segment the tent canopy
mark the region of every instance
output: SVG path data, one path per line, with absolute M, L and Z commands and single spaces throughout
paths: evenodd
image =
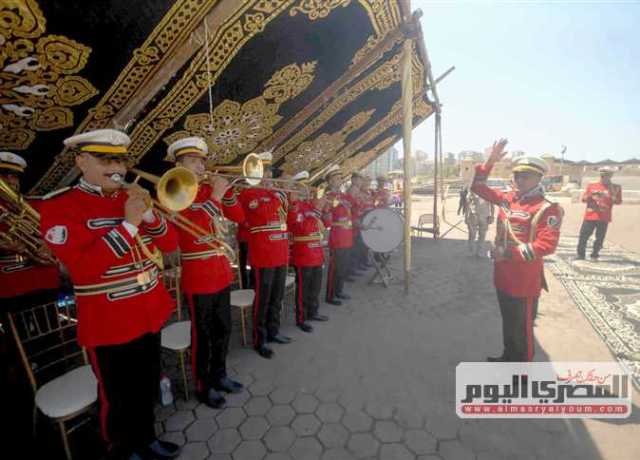
M 408 0 L 160 0 L 106 0 L 98 2 L 79 0 L 13 0 L 0 4 L 0 16 L 9 19 L 0 23 L 0 125 L 0 150 L 10 150 L 24 156 L 29 163 L 24 185 L 34 194 L 42 194 L 72 182 L 77 176 L 72 153 L 63 147 L 62 140 L 75 133 L 106 127 L 124 130 L 133 138 L 130 150 L 133 162 L 143 169 L 157 174 L 171 166 L 164 159 L 169 142 L 196 134 L 208 141 L 211 164 L 237 164 L 250 152 L 273 150 L 276 165 L 292 173 L 308 169 L 312 175 L 333 162 L 350 172 L 362 168 L 396 142 L 401 137 L 400 60 L 403 40 L 408 36 L 415 39 L 412 58 L 414 111 L 414 126 L 433 113 L 426 86 L 426 53 L 417 18 L 411 15 Z

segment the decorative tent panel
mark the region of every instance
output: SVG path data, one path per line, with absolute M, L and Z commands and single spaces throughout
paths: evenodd
M 191 134 L 204 137 L 209 144 L 212 163 L 236 164 L 249 152 L 273 150 L 276 164 L 288 171 L 321 171 L 330 162 L 342 164 L 349 169 L 376 157 L 400 136 L 400 55 L 406 30 L 416 30 L 417 20 L 411 16 L 407 0 L 164 0 L 84 2 L 77 0 L 11 0 L 0 5 L 0 16 L 11 20 L 0 22 L 0 40 L 5 41 L 0 54 L 0 121 L 2 125 L 0 148 L 14 150 L 26 157 L 30 165 L 26 181 L 33 193 L 42 194 L 74 180 L 73 153 L 63 148 L 61 140 L 74 133 L 108 126 L 126 130 L 132 138 L 131 155 L 141 168 L 158 174 L 170 166 L 164 160 L 168 143 Z M 426 95 L 426 56 L 418 33 L 412 56 L 415 125 L 431 115 L 432 105 Z

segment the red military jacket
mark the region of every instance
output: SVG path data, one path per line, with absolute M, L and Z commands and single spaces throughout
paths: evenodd
M 391 196 L 390 192 L 385 189 L 377 190 L 374 194 L 374 202 L 376 208 L 382 208 L 390 206 Z
M 613 204 L 622 204 L 622 196 L 621 187 L 616 184 L 612 184 L 606 185 L 600 182 L 596 182 L 588 185 L 582 196 L 582 201 L 588 204 L 585 213 L 584 220 L 593 221 L 598 221 L 611 222 L 612 218 L 612 210 Z
M 372 191 L 368 190 L 369 191 L 363 192 L 363 197 L 361 200 L 361 208 L 362 216 L 368 212 L 369 211 L 375 208 L 375 198 Z
M 0 298 L 11 298 L 23 295 L 40 290 L 51 289 L 57 289 L 60 285 L 60 272 L 57 265 L 44 265 L 35 262 L 26 257 L 9 250 L 0 249 Z M 28 200 L 28 203 L 37 210 L 40 208 L 40 201 L 36 201 Z M 0 232 L 5 232 L 7 228 L 6 224 L 0 223 Z
M 314 203 L 310 200 L 292 202 L 288 214 L 288 227 L 291 234 L 292 246 L 292 265 L 300 267 L 310 267 L 321 266 L 324 261 L 324 251 L 322 246 L 324 226 L 321 210 L 315 208 Z
M 245 222 L 238 224 L 237 234 L 237 238 L 238 242 L 244 242 L 244 243 L 248 242 L 249 238 L 249 230 L 247 227 Z
M 542 190 L 537 190 L 521 195 L 514 191 L 503 192 L 490 188 L 485 182 L 491 171 L 480 164 L 477 168 L 471 190 L 476 194 L 499 207 L 498 220 L 495 243 L 497 251 L 494 269 L 494 281 L 497 289 L 513 297 L 534 297 L 539 296 L 541 289 L 545 287 L 543 257 L 554 252 L 559 240 L 563 211 L 560 206 L 545 199 Z M 506 248 L 504 254 L 500 254 L 502 248 Z
M 357 234 L 359 230 L 359 226 L 360 220 L 363 214 L 364 203 L 360 197 L 359 192 L 355 190 L 352 186 L 348 192 L 343 194 L 346 200 L 350 203 L 351 207 L 351 217 L 353 228 L 353 233 Z
M 223 207 L 220 203 L 211 198 L 212 188 L 209 184 L 200 184 L 196 198 L 191 206 L 180 212 L 181 215 L 201 228 L 209 232 L 207 236 L 196 237 L 181 227 L 177 227 L 181 252 L 182 273 L 181 278 L 181 285 L 186 294 L 207 294 L 219 292 L 227 287 L 232 283 L 234 276 L 228 256 L 222 249 L 214 249 L 207 243 L 213 240 L 219 232 L 221 240 L 225 225 L 224 216 L 238 222 L 244 221 L 244 212 L 238 202 Z
M 162 217 L 154 214 L 154 221 L 149 224 L 142 222 L 134 239 L 124 225 L 124 205 L 128 197 L 125 191 L 118 191 L 108 197 L 82 180 L 78 185 L 43 202 L 41 213 L 41 230 L 45 240 L 54 254 L 68 269 L 74 288 L 78 310 L 78 340 L 81 345 L 91 347 L 126 343 L 145 334 L 158 332 L 173 310 L 175 304 L 164 287 L 158 267 L 143 253 L 142 242 L 151 253 L 158 248 L 166 253 L 177 249 L 177 233 Z
M 249 263 L 252 267 L 261 268 L 285 266 L 288 262 L 288 239 L 286 219 L 287 215 L 287 199 L 284 193 L 269 189 L 261 188 L 247 188 L 238 194 L 237 199 L 242 206 L 245 216 L 245 221 L 249 231 L 248 245 L 249 255 Z M 230 206 L 234 204 L 235 197 L 230 200 L 225 200 L 223 206 Z
M 333 249 L 346 248 L 352 247 L 353 243 L 353 228 L 350 197 L 343 193 L 330 191 L 326 193 L 326 198 L 330 203 L 324 211 L 323 218 L 326 223 L 331 226 L 329 238 L 329 247 Z

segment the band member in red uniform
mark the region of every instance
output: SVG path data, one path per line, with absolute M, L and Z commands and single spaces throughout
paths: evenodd
M 371 178 L 365 175 L 361 178 L 360 199 L 360 211 L 361 213 L 360 222 L 367 213 L 375 208 L 375 199 L 373 191 L 371 189 Z M 369 248 L 365 245 L 361 234 L 358 235 L 358 265 L 361 270 L 365 270 L 371 267 L 371 263 L 369 261 Z
M 32 259 L 15 237 L 8 233 L 7 216 L 1 216 L 5 211 L 13 208 L 15 203 L 5 202 L 0 197 L 0 321 L 5 331 L 0 333 L 0 387 L 12 389 L 0 393 L 0 403 L 7 414 L 12 414 L 6 439 L 11 439 L 15 445 L 33 445 L 32 420 L 33 393 L 23 370 L 22 363 L 14 338 L 9 332 L 8 313 L 56 301 L 61 283 L 59 267 L 56 263 L 52 263 L 37 256 L 37 260 Z M 0 180 L 15 193 L 20 194 L 20 179 L 27 165 L 23 158 L 10 152 L 0 152 Z M 40 201 L 27 199 L 26 203 L 36 210 L 40 209 Z M 16 216 L 19 211 L 14 209 Z M 23 453 L 26 458 L 30 455 Z
M 391 195 L 389 191 L 385 188 L 386 180 L 384 176 L 378 176 L 376 180 L 377 184 L 377 188 L 374 194 L 374 203 L 376 208 L 386 208 L 390 207 L 391 201 Z
M 57 291 L 60 286 L 60 273 L 58 265 L 36 261 L 20 253 L 20 248 L 0 238 L 0 302 L 3 306 L 3 310 L 16 308 L 27 307 L 55 300 Z M 27 165 L 26 161 L 21 157 L 10 152 L 0 152 L 0 179 L 18 194 L 20 193 L 20 176 L 24 171 Z M 27 203 L 37 211 L 40 207 L 40 200 L 27 200 Z M 0 232 L 6 232 L 8 227 L 0 217 Z M 11 207 L 11 203 L 4 203 L 0 197 L 0 212 L 5 205 Z
M 292 263 L 296 271 L 296 325 L 305 332 L 311 332 L 313 328 L 306 321 L 327 321 L 328 317 L 318 313 L 324 259 L 323 240 L 324 225 L 322 211 L 327 205 L 326 199 L 302 199 L 300 193 L 291 193 L 288 217 L 288 228 L 291 234 L 292 248 Z
M 177 250 L 177 234 L 164 218 L 150 208 L 148 193 L 135 184 L 123 191 L 121 179 L 126 174 L 127 148 L 131 139 L 125 134 L 108 128 L 76 135 L 65 140 L 65 145 L 76 153 L 76 165 L 83 174 L 77 185 L 45 201 L 41 210 L 41 231 L 52 252 L 67 268 L 74 286 L 78 311 L 78 342 L 87 349 L 94 372 L 99 384 L 100 419 L 103 436 L 115 458 L 175 458 L 181 449 L 175 444 L 156 439 L 154 407 L 158 399 L 160 375 L 160 330 L 174 309 L 174 303 L 159 277 L 162 253 Z
M 255 293 L 253 325 L 253 346 L 260 356 L 270 359 L 274 351 L 266 345 L 267 341 L 285 344 L 292 340 L 279 333 L 280 323 L 280 312 L 285 290 L 286 274 L 288 259 L 288 236 L 286 223 L 288 202 L 285 193 L 273 189 L 267 184 L 266 186 L 248 188 L 239 193 L 237 198 L 242 206 L 246 217 L 245 221 L 249 230 L 249 260 L 254 276 L 254 285 Z
M 364 182 L 364 177 L 355 171 L 351 176 L 351 184 L 348 190 L 344 195 L 351 205 L 351 217 L 353 229 L 353 244 L 350 253 L 350 264 L 348 274 L 345 280 L 352 281 L 351 277 L 361 275 L 360 270 L 364 270 L 367 268 L 362 266 L 363 243 L 359 229 L 361 217 L 363 216 L 365 203 L 362 191 Z
M 611 178 L 613 174 L 613 169 L 605 167 L 599 169 L 600 175 L 600 181 L 589 184 L 582 196 L 582 202 L 586 202 L 587 206 L 580 232 L 577 250 L 578 259 L 585 259 L 586 246 L 589 239 L 595 230 L 596 235 L 591 254 L 591 260 L 597 260 L 605 238 L 608 226 L 612 219 L 612 206 L 622 204 L 622 191 L 620 186 L 611 182 Z
M 238 261 L 242 286 L 245 289 L 249 289 L 253 287 L 253 278 L 251 269 L 248 265 L 248 249 L 249 231 L 245 222 L 238 224 L 237 230 L 238 252 Z
M 329 237 L 330 258 L 327 275 L 326 302 L 335 305 L 342 305 L 340 298 L 347 301 L 350 297 L 343 292 L 345 278 L 347 277 L 351 261 L 351 251 L 353 244 L 353 229 L 351 209 L 351 203 L 345 194 L 340 191 L 340 187 L 343 181 L 339 167 L 335 165 L 328 170 L 325 177 L 328 182 L 329 190 L 325 196 L 328 203 L 324 210 L 323 218 L 331 227 Z
M 225 198 L 228 182 L 220 177 L 214 177 L 209 184 L 200 182 L 197 195 L 191 206 L 180 212 L 182 216 L 209 233 L 205 235 L 195 236 L 181 227 L 177 228 L 181 253 L 182 272 L 181 284 L 189 305 L 191 314 L 191 346 L 192 368 L 198 400 L 213 408 L 221 408 L 226 401 L 219 392 L 237 393 L 242 391 L 243 385 L 229 378 L 225 369 L 231 331 L 230 287 L 235 277 L 229 260 L 234 256 L 215 243 L 215 239 L 223 239 L 226 229 L 225 217 L 237 222 L 244 222 L 244 212 L 230 189 Z M 191 171 L 199 178 L 205 177 L 208 148 L 205 141 L 198 137 L 190 137 L 176 141 L 169 146 L 167 159 Z M 221 204 L 224 198 L 225 206 Z
M 477 166 L 471 190 L 481 197 L 499 207 L 494 256 L 495 260 L 494 280 L 502 316 L 504 351 L 501 357 L 489 357 L 487 361 L 532 361 L 534 352 L 533 323 L 541 289 L 546 287 L 543 270 L 543 257 L 554 252 L 558 243 L 563 212 L 561 207 L 545 198 L 541 180 L 548 168 L 543 160 L 533 157 L 522 157 L 515 160 L 513 166 L 515 191 L 503 192 L 490 188 L 486 183 L 494 164 L 505 156 L 506 138 L 494 143 L 489 157 L 485 164 Z

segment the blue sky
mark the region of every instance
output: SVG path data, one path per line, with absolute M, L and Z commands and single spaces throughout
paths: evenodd
M 562 144 L 567 146 L 566 159 L 596 161 L 607 158 L 622 160 L 640 156 L 640 1 L 575 2 L 565 1 L 465 1 L 412 0 L 412 8 L 423 10 L 422 24 L 425 40 L 436 78 L 454 64 L 457 69 L 442 81 L 438 88 L 443 107 L 443 151 L 481 150 L 498 137 L 509 137 L 509 150 L 523 150 L 531 154 L 559 153 Z M 420 149 L 433 156 L 433 119 L 431 118 L 413 131 L 413 150 Z

